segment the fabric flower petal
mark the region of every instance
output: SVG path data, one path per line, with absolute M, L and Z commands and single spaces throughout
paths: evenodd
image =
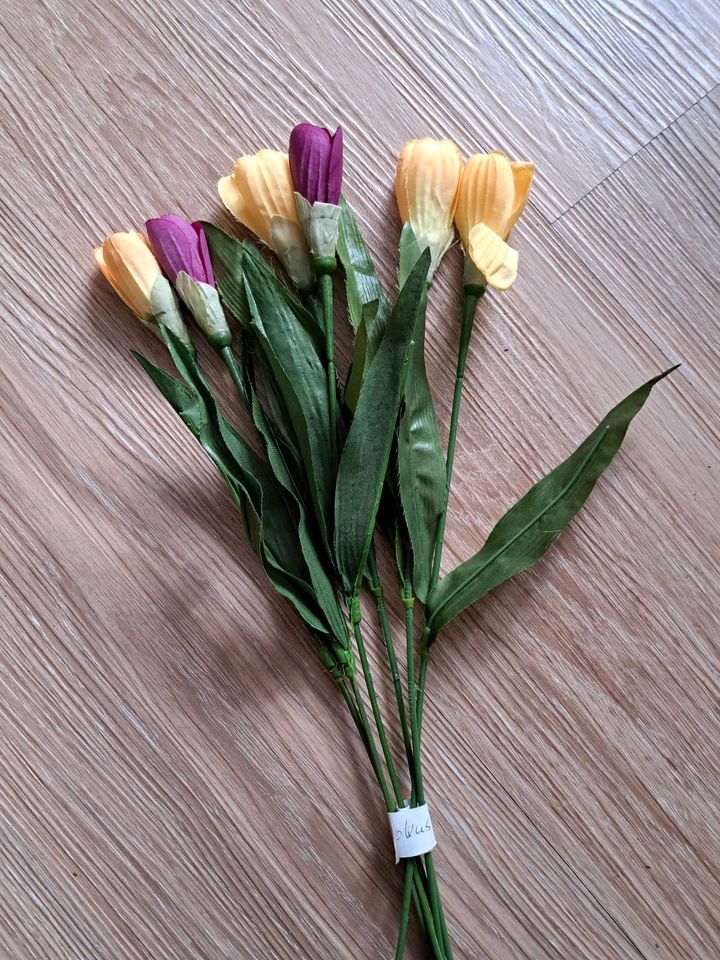
M 468 254 L 477 268 L 485 277 L 487 284 L 499 290 L 505 290 L 509 288 L 516 278 L 518 266 L 518 252 L 507 244 L 498 234 L 482 222 L 471 228 L 467 250 Z
M 514 200 L 513 207 L 506 230 L 505 238 L 506 240 L 511 230 L 525 209 L 534 175 L 535 169 L 535 163 L 524 161 L 511 163 L 514 185 Z

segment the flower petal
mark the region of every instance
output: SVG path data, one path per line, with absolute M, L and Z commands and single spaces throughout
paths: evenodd
M 505 290 L 510 287 L 516 278 L 518 265 L 518 252 L 507 244 L 502 237 L 492 230 L 486 224 L 480 223 L 471 228 L 467 251 L 476 267 L 484 275 L 488 285 L 500 290 Z
M 512 213 L 515 193 L 511 164 L 505 155 L 499 152 L 487 154 L 477 154 L 470 158 L 464 168 L 461 179 L 455 221 L 464 246 L 468 247 L 470 232 L 476 224 L 483 223 L 502 237 L 505 233 Z
M 327 203 L 338 205 L 341 193 L 343 172 L 344 142 L 342 127 L 338 126 L 335 133 L 332 137 L 332 142 L 327 173 L 327 195 L 325 199 Z
M 160 268 L 144 237 L 136 232 L 118 232 L 105 239 L 102 249 L 102 267 L 96 252 L 96 262 L 118 294 L 139 318 L 146 319 L 150 310 L 150 295 L 155 282 L 160 274 Z
M 514 200 L 513 207 L 506 230 L 505 240 L 521 215 L 526 205 L 535 171 L 535 163 L 522 161 L 511 163 L 514 185 Z
M 146 221 L 146 227 L 149 243 L 165 274 L 174 283 L 178 273 L 183 271 L 196 280 L 205 281 L 205 269 L 200 255 L 198 236 L 191 223 L 180 216 L 170 214 Z
M 211 259 L 206 235 L 201 221 L 194 221 L 191 225 L 197 236 L 198 240 L 198 251 L 204 274 L 204 282 L 215 287 L 215 282 Z

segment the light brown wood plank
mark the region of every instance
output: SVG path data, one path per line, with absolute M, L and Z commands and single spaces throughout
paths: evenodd
M 272 597 L 216 475 L 126 353 L 134 345 L 162 363 L 162 349 L 138 328 L 94 273 L 89 248 L 106 233 L 168 210 L 217 216 L 214 183 L 239 151 L 281 144 L 297 119 L 340 120 L 348 138 L 348 189 L 388 283 L 393 276 L 395 215 L 389 191 L 395 154 L 405 137 L 426 132 L 455 136 L 464 148 L 498 144 L 541 161 L 536 208 L 518 230 L 522 277 L 509 295 L 488 300 L 472 350 L 446 567 L 477 549 L 493 521 L 541 472 L 556 463 L 630 387 L 691 347 L 674 326 L 662 338 L 638 327 L 633 295 L 588 268 L 584 246 L 599 242 L 597 222 L 565 237 L 546 225 L 717 82 L 715 10 L 698 2 L 649 18 L 643 5 L 312 5 L 10 2 L 2 12 L 4 139 L 0 141 L 6 315 L 0 328 L 3 429 L 0 753 L 3 783 L 0 949 L 13 959 L 192 957 L 354 958 L 391 956 L 400 890 L 389 856 L 387 826 L 354 735 L 288 608 Z M 459 620 L 436 647 L 428 706 L 427 767 L 456 958 L 690 958 L 718 953 L 717 586 L 717 447 L 710 407 L 710 368 L 697 360 L 657 391 L 582 517 L 541 565 Z M 447 422 L 460 255 L 454 250 L 434 290 L 429 364 L 444 430 Z M 306 30 L 326 10 L 322 45 Z M 701 159 L 712 147 L 694 135 L 690 150 Z M 491 95 L 497 77 L 508 82 L 507 99 Z M 652 298 L 656 275 L 638 277 Z M 299 835 L 286 851 L 283 830 Z M 656 201 L 671 216 L 671 195 Z
M 670 357 L 684 364 L 684 373 L 705 400 L 704 412 L 718 428 L 720 345 L 718 334 L 718 310 L 720 306 L 720 205 L 715 187 L 720 174 L 717 145 L 720 138 L 720 87 L 716 89 L 558 221 L 555 228 L 573 244 L 589 267 L 601 278 L 612 296 L 626 307 L 636 324 Z

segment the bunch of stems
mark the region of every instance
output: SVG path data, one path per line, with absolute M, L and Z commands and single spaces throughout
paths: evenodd
M 413 575 L 408 569 L 400 571 L 400 596 L 404 608 L 407 673 L 407 705 L 405 699 L 393 638 L 374 551 L 371 546 L 367 567 L 393 686 L 396 708 L 401 731 L 410 786 L 410 806 L 420 806 L 426 802 L 421 756 L 421 740 L 424 699 L 430 651 L 427 626 L 422 629 L 419 645 L 419 667 L 416 673 Z M 388 813 L 404 808 L 406 803 L 377 696 L 362 629 L 363 625 L 359 597 L 348 599 L 348 611 L 365 691 L 363 695 L 358 675 L 336 675 L 335 679 L 366 751 Z M 405 860 L 400 920 L 395 959 L 400 960 L 404 956 L 411 906 L 415 909 L 421 929 L 431 948 L 434 960 L 454 960 L 443 908 L 432 853 Z M 464 288 L 462 320 L 446 462 L 446 494 L 437 530 L 430 588 L 438 584 L 456 442 L 465 366 L 477 304 L 484 290 L 469 285 Z M 331 277 L 325 274 L 321 279 L 321 297 L 317 307 L 324 320 L 330 406 L 333 457 L 337 457 L 335 425 L 336 419 L 336 387 L 333 351 L 333 314 Z M 244 391 L 231 351 L 223 351 L 222 356 L 241 395 Z M 364 703 L 367 696 L 372 721 Z

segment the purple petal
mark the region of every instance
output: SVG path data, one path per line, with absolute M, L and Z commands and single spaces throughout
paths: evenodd
M 150 246 L 164 272 L 172 282 L 176 280 L 178 273 L 183 271 L 196 280 L 204 281 L 206 274 L 199 250 L 199 244 L 196 232 L 188 221 L 176 215 L 169 214 L 145 222 Z
M 203 282 L 215 287 L 214 276 L 211 261 L 207 239 L 201 221 L 194 221 L 191 225 L 197 236 L 198 240 L 198 252 L 202 264 L 204 275 Z
M 298 124 L 291 133 L 289 147 L 289 157 L 292 177 L 295 190 L 305 197 L 311 204 L 317 201 L 327 202 L 328 190 L 328 174 L 333 146 L 333 139 L 327 129 L 310 124 Z M 342 138 L 340 138 L 340 155 L 342 152 Z
M 327 172 L 327 188 L 326 202 L 337 205 L 339 201 L 342 187 L 343 163 L 343 136 L 342 129 L 339 125 L 331 140 L 331 147 Z

